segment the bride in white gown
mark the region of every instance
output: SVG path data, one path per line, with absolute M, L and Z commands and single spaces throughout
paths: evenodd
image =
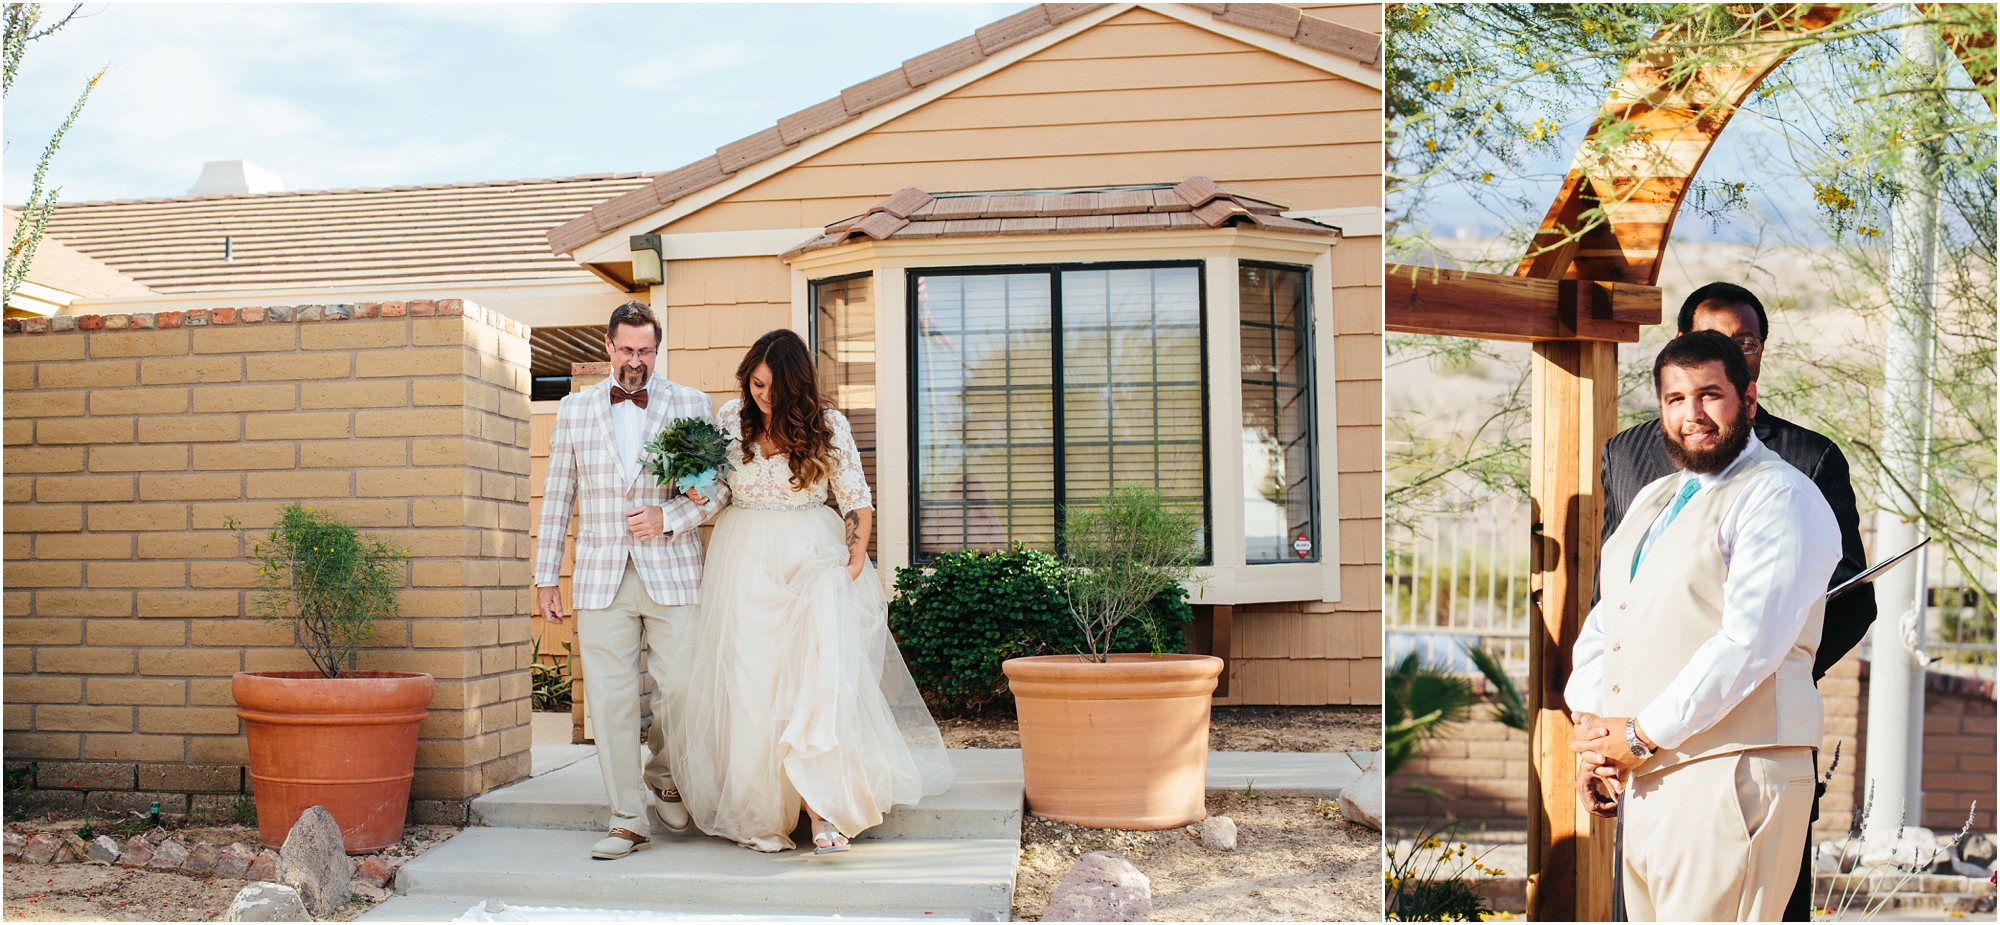
M 816 849 L 839 851 L 893 807 L 945 791 L 954 773 L 938 731 L 887 628 L 885 594 L 866 552 L 874 509 L 848 422 L 820 399 L 810 355 L 798 335 L 783 329 L 765 335 L 750 349 L 737 373 L 743 395 L 722 407 L 717 419 L 731 438 L 727 501 L 710 538 L 697 618 L 684 632 L 661 692 L 674 779 L 694 823 L 703 831 L 760 851 L 787 850 L 802 806 L 812 819 Z M 841 513 L 825 505 L 830 494 Z

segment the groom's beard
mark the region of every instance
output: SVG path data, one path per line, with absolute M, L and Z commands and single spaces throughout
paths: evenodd
M 1750 422 L 1749 406 L 1746 402 L 1739 405 L 1739 410 L 1734 422 L 1717 422 L 1718 439 L 1713 448 L 1705 450 L 1692 449 L 1683 444 L 1683 435 L 1667 430 L 1663 418 L 1661 432 L 1666 453 L 1678 468 L 1704 475 L 1720 474 L 1744 451 L 1752 430 Z
M 627 391 L 635 391 L 645 387 L 650 378 L 651 372 L 649 368 L 642 366 L 622 366 L 617 368 L 618 384 Z

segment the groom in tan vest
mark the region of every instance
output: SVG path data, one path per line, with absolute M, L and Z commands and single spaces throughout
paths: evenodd
M 1681 471 L 1646 485 L 1602 550 L 1599 600 L 1580 631 L 1565 692 L 1587 771 L 1579 780 L 1593 811 L 1622 814 L 1622 868 L 1627 912 L 1631 921 L 1779 921 L 1795 884 L 1814 796 L 1813 756 L 1822 736 L 1823 708 L 1811 674 L 1822 626 L 1824 592 L 1841 554 L 1839 527 L 1824 496 L 1808 478 L 1765 447 L 1750 430 L 1757 394 L 1740 347 L 1722 334 L 1701 330 L 1672 340 L 1656 358 L 1654 373 L 1665 449 Z

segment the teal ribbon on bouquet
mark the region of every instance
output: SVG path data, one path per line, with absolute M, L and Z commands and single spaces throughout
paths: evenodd
M 711 468 L 699 473 L 681 476 L 673 480 L 675 485 L 683 493 L 693 490 L 699 491 L 704 497 L 713 497 L 712 488 L 717 481 L 718 473 L 717 469 Z

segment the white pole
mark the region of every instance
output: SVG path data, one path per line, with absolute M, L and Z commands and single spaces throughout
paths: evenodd
M 1929 373 L 1933 314 L 1932 300 L 1938 195 L 1937 157 L 1933 149 L 1921 143 L 1905 146 L 1896 177 L 1902 193 L 1893 207 L 1880 439 L 1882 468 L 1878 484 L 1874 555 L 1888 556 L 1915 543 L 1920 532 L 1926 464 L 1924 443 L 1931 409 Z M 1874 802 L 1863 829 L 1866 842 L 1878 844 L 1896 839 L 1902 826 L 1922 825 L 1923 666 L 1920 662 L 1925 578 L 1922 560 L 1914 557 L 1884 575 L 1875 585 L 1882 612 L 1872 628 L 1865 794 L 1872 793 Z M 1905 27 L 1900 50 L 1913 87 L 1929 85 L 1939 60 L 1936 37 L 1928 26 Z M 1904 127 L 1905 137 L 1921 137 L 1925 127 L 1914 118 Z M 1921 104 L 1905 111 L 1922 112 Z

